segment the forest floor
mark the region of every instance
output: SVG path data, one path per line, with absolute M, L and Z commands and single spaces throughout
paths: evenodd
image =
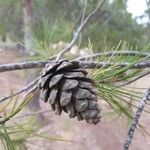
M 49 112 L 44 114 L 45 117 L 48 122 L 41 130 L 46 132 L 49 136 L 56 137 L 62 137 L 60 138 L 71 140 L 72 142 L 51 141 L 39 138 L 35 139 L 34 145 L 30 144 L 27 144 L 29 150 L 87 150 L 121 150 L 125 139 L 128 127 L 124 118 L 118 117 L 112 119 L 112 117 L 107 115 L 101 115 L 103 116 L 100 123 L 96 126 L 87 124 L 84 122 L 79 122 L 75 119 L 69 119 L 67 115 L 63 114 L 62 116 L 56 116 L 53 112 Z M 2 96 L 9 93 L 12 89 L 14 91 L 26 85 L 25 75 L 25 71 L 14 71 L 12 72 L 6 72 L 0 74 L 0 95 Z M 150 150 L 150 136 L 146 134 L 142 135 L 140 131 L 136 130 L 133 142 L 130 150 Z M 21 58 L 17 51 L 11 50 L 13 51 L 6 51 L 0 52 L 0 64 L 7 63 L 16 62 L 21 60 Z M 143 113 L 140 122 L 145 128 L 146 131 L 150 132 L 150 117 L 148 113 Z M 131 85 L 131 86 L 145 88 L 149 87 L 150 76 L 148 76 Z M 41 106 L 43 110 L 49 109 L 49 105 L 41 101 Z M 103 114 L 107 112 L 107 108 L 103 110 Z M 150 106 L 146 108 L 150 110 Z M 142 90 L 145 91 L 145 89 Z

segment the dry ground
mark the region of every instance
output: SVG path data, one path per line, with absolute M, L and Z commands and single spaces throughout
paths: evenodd
M 60 117 L 53 114 L 53 112 L 45 113 L 45 117 L 49 122 L 49 124 L 45 126 L 42 130 L 47 132 L 50 136 L 57 137 L 57 136 L 62 137 L 65 139 L 74 140 L 71 143 L 67 142 L 62 142 L 52 141 L 46 140 L 36 139 L 36 144 L 32 145 L 28 144 L 29 150 L 86 150 L 121 150 L 124 140 L 125 140 L 127 128 L 123 119 L 121 118 L 110 119 L 108 116 L 102 118 L 101 123 L 95 126 L 93 125 L 89 125 L 83 122 L 79 122 L 74 119 L 69 119 L 65 114 Z M 0 96 L 4 95 L 10 91 L 8 90 L 15 90 L 20 88 L 26 84 L 24 78 L 24 71 L 19 71 L 15 72 L 0 73 Z M 143 136 L 139 131 L 136 131 L 132 145 L 130 150 L 150 150 L 150 137 L 147 135 Z M 13 51 L 0 52 L 0 64 L 6 63 L 17 62 L 20 57 L 16 51 L 12 50 Z M 143 112 L 140 123 L 147 128 L 145 129 L 150 132 L 150 115 Z M 150 75 L 140 80 L 131 86 L 142 87 L 147 88 L 150 84 Z M 42 109 L 49 109 L 48 104 L 41 102 Z M 150 111 L 150 107 L 147 106 Z

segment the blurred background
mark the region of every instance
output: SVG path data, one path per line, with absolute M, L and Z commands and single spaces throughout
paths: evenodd
M 40 60 L 47 59 L 56 54 L 69 44 L 77 28 L 88 14 L 96 7 L 98 0 L 26 0 L 0 0 L 0 64 L 15 62 L 21 62 L 31 60 Z M 71 53 L 67 54 L 67 58 L 71 59 L 72 58 L 79 57 L 94 53 L 115 50 L 127 50 L 140 51 L 144 49 L 146 52 L 150 52 L 150 0 L 106 0 L 103 6 L 90 21 L 81 34 L 75 46 L 71 49 Z M 46 139 L 37 138 L 27 141 L 24 135 L 22 135 L 15 142 L 20 142 L 21 147 L 17 150 L 22 150 L 25 142 L 26 141 L 24 148 L 32 150 L 58 150 L 56 149 L 65 150 L 120 150 L 124 141 L 129 124 L 128 120 L 121 116 L 112 115 L 106 111 L 100 124 L 96 126 L 87 125 L 86 123 L 76 121 L 76 119 L 69 119 L 64 113 L 62 117 L 56 116 L 53 112 L 49 111 L 39 115 L 40 122 L 45 122 L 45 126 L 40 129 L 39 133 L 44 132 L 51 136 L 50 140 Z M 19 71 L 0 74 L 0 95 L 4 95 L 15 90 L 19 89 L 34 79 L 38 74 L 40 70 L 33 71 Z M 150 131 L 149 123 L 150 124 L 149 114 L 143 112 L 143 116 L 141 120 L 144 129 L 141 131 L 137 130 L 135 138 L 131 147 L 131 150 L 149 150 L 150 144 L 150 139 L 148 131 Z M 150 76 L 147 76 L 130 85 L 130 87 L 140 88 L 138 89 L 141 93 L 149 86 Z M 34 101 L 24 110 L 23 114 L 30 111 L 36 111 L 42 108 L 42 110 L 48 110 L 49 106 L 42 102 L 35 104 Z M 69 140 L 69 142 L 57 140 L 57 136 Z M 104 109 L 109 110 L 108 106 L 104 104 Z M 19 99 L 22 97 L 18 97 L 15 99 Z M 148 105 L 146 109 L 150 109 Z M 10 111 L 11 107 L 6 111 Z M 24 120 L 24 118 L 20 118 L 19 119 Z M 34 125 L 30 127 L 33 128 Z
M 23 1 L 19 0 L 0 0 L 0 29 L 1 41 L 22 44 L 24 45 L 24 25 L 32 26 L 31 29 L 31 33 L 34 39 L 39 41 L 43 44 L 45 43 L 45 49 L 47 44 L 49 45 L 53 43 L 66 42 L 67 44 L 72 37 L 72 33 L 80 23 L 85 16 L 96 6 L 97 2 L 96 0 L 91 0 L 87 1 L 81 0 L 77 1 L 69 0 L 45 0 L 44 2 L 39 0 L 34 1 L 34 0 Z M 149 19 L 150 14 L 149 9 L 149 0 L 142 0 L 138 1 L 134 0 L 108 0 L 105 4 L 100 12 L 91 20 L 91 24 L 86 27 L 79 41 L 78 46 L 81 47 L 87 47 L 89 38 L 93 46 L 94 51 L 100 51 L 107 46 L 111 48 L 119 43 L 121 40 L 126 42 L 135 49 L 140 49 L 146 46 L 149 46 L 149 28 L 150 24 Z M 86 6 L 85 14 L 82 14 L 85 4 Z M 43 50 L 44 46 L 40 45 Z M 40 48 L 39 46 L 34 49 Z

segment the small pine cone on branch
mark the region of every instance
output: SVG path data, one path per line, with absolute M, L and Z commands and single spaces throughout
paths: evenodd
M 71 118 L 77 117 L 79 121 L 81 120 L 85 120 L 89 123 L 97 124 L 100 120 L 100 109 L 97 102 L 98 100 L 98 96 L 96 91 L 94 87 L 94 81 L 91 79 L 87 77 L 87 73 L 88 72 L 83 69 L 81 69 L 79 63 L 76 61 L 60 60 L 62 61 L 53 61 L 47 64 L 46 65 L 43 71 L 39 85 L 39 86 L 41 90 L 41 97 L 45 102 L 49 102 L 51 106 L 53 111 L 55 111 L 56 114 L 61 115 L 62 110 L 63 111 L 70 115 L 68 116 Z

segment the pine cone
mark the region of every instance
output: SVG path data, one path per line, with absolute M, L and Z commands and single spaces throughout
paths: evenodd
M 56 113 L 56 114 L 60 115 L 62 111 L 68 113 L 70 118 L 73 118 L 77 116 L 77 117 L 79 121 L 85 119 L 88 123 L 92 123 L 97 124 L 100 120 L 100 110 L 97 102 L 98 98 L 96 91 L 94 87 L 94 81 L 87 77 L 87 72 L 83 69 L 81 69 L 79 63 L 75 61 L 70 62 L 66 60 L 61 60 L 63 61 L 54 61 L 47 64 L 43 71 L 40 82 L 39 86 L 41 90 L 41 97 L 45 102 L 49 102 L 52 108 Z

